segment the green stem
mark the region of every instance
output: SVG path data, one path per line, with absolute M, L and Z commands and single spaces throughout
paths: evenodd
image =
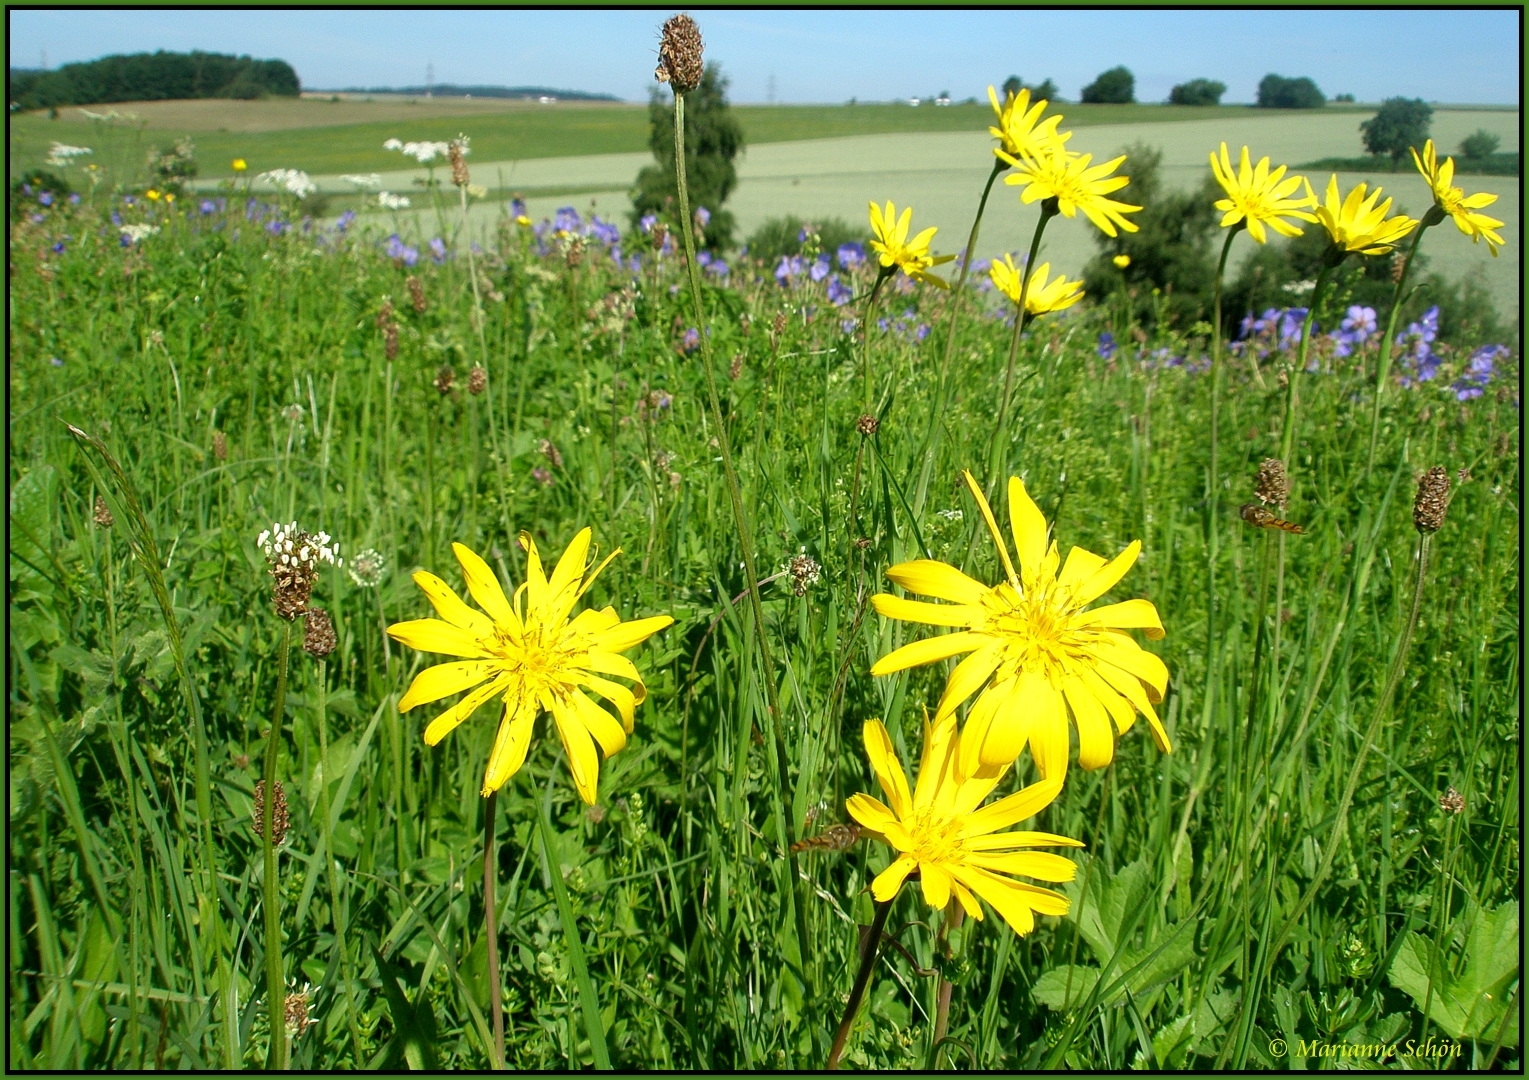
M 990 192 L 998 176 L 1010 167 L 996 156 L 994 166 L 984 186 L 968 239 L 957 280 L 952 291 L 947 337 L 940 367 L 934 406 L 930 414 L 930 424 L 920 454 L 922 465 L 913 503 L 915 520 L 922 514 L 927 496 L 927 491 L 943 430 L 942 422 L 962 297 L 970 266 L 974 258 L 981 223 Z
M 1216 569 L 1219 551 L 1219 414 L 1222 372 L 1222 305 L 1224 272 L 1232 242 L 1245 225 L 1244 220 L 1228 230 L 1219 259 L 1213 293 L 1213 329 L 1211 361 L 1210 451 L 1207 502 L 1207 616 L 1206 676 L 1207 711 L 1213 694 L 1216 657 Z
M 497 935 L 499 930 L 495 897 L 496 859 L 495 835 L 497 820 L 496 812 L 497 790 L 489 793 L 483 802 L 484 824 L 484 849 L 483 882 L 486 956 L 493 1029 L 495 1058 L 490 1067 L 501 1071 L 505 1066 L 505 1033 Z
M 826 1066 L 829 1071 L 837 1070 L 856 1016 L 869 984 L 880 949 L 881 939 L 893 900 L 876 902 L 873 920 L 861 949 L 860 965 L 840 1024 L 835 1035 Z
M 1297 400 L 1297 383 L 1300 376 L 1305 371 L 1311 336 L 1311 329 L 1330 274 L 1337 264 L 1324 263 L 1315 282 L 1310 306 L 1303 321 L 1297 361 L 1293 369 L 1287 369 L 1287 389 L 1280 457 L 1287 469 L 1287 474 L 1293 472 L 1295 463 L 1292 459 L 1295 435 Z
M 1424 232 L 1432 223 L 1425 217 L 1423 223 L 1417 228 L 1396 283 L 1385 332 L 1380 340 L 1376 382 L 1372 407 L 1372 427 L 1366 465 L 1366 478 L 1372 470 L 1377 447 L 1379 422 L 1383 395 L 1388 382 L 1396 324 L 1399 316 L 1406 283 Z
M 790 850 L 796 839 L 794 824 L 783 812 L 782 791 L 789 774 L 774 664 L 769 645 L 748 520 L 738 477 L 734 466 L 728 433 L 721 412 L 710 342 L 703 310 L 701 286 L 695 256 L 693 230 L 688 194 L 684 128 L 684 93 L 674 92 L 675 164 L 682 236 L 696 324 L 700 334 L 702 363 L 711 415 L 717 430 L 717 439 L 747 581 L 755 639 L 759 652 L 775 751 L 776 784 L 772 786 L 781 847 L 785 849 L 788 882 L 786 892 L 794 906 L 802 973 L 805 978 L 811 953 L 796 857 Z
M 549 796 L 537 816 L 537 825 L 555 900 L 569 953 L 570 964 L 579 992 L 581 1009 L 595 1069 L 609 1072 L 611 1067 L 597 995 L 589 976 L 583 945 L 558 861 L 554 854 L 547 818 L 550 807 L 550 787 Z M 577 1052 L 570 1046 L 571 1065 L 577 1065 Z
M 287 1048 L 285 1026 L 285 984 L 282 959 L 277 847 L 274 835 L 274 818 L 279 751 L 285 707 L 292 622 L 284 619 L 278 655 L 276 691 L 264 765 L 264 791 L 261 826 L 264 854 L 263 900 L 265 920 L 265 950 L 270 1041 L 267 1068 L 277 1072 L 287 1068 Z
M 1043 201 L 1030 247 L 1022 271 L 1020 295 L 1016 305 L 1016 316 L 1007 359 L 1004 385 L 999 414 L 990 451 L 988 493 L 990 501 L 1003 466 L 999 456 L 1007 425 L 1020 338 L 1026 322 L 1025 316 L 1028 290 L 1043 232 L 1048 221 L 1059 212 L 1056 198 Z
M 362 1060 L 361 1040 L 355 1018 L 356 1012 L 345 938 L 346 927 L 340 902 L 339 880 L 332 845 L 331 805 L 329 787 L 332 778 L 330 770 L 331 764 L 327 749 L 327 663 L 321 659 L 318 663 L 317 696 L 317 718 L 320 747 L 320 803 L 322 838 L 331 900 L 331 912 L 338 952 L 341 978 L 344 980 L 347 1004 L 347 1022 L 352 1040 L 353 1051 L 358 1062 Z

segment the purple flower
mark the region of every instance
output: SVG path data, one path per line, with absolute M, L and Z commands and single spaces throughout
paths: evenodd
M 629 271 L 634 274 L 640 272 L 642 265 L 642 258 L 640 254 L 632 254 L 627 261 L 627 267 Z
M 582 224 L 582 220 L 576 208 L 569 206 L 557 209 L 553 222 L 553 228 L 557 231 L 574 232 L 579 230 Z
M 639 227 L 643 233 L 651 233 L 653 226 L 657 223 L 658 219 L 656 214 L 649 213 L 641 217 L 639 221 Z
M 511 201 L 510 212 L 512 218 L 517 218 L 527 216 L 526 205 L 523 199 L 514 196 Z
M 799 243 L 805 243 L 813 230 L 813 226 L 809 223 L 803 225 L 799 231 L 797 239 Z
M 866 256 L 863 246 L 857 242 L 848 242 L 839 246 L 836 253 L 841 269 L 849 270 L 865 261 Z
M 60 357 L 55 356 L 50 358 L 50 362 L 51 366 L 58 367 L 64 366 L 64 362 Z
M 63 254 L 65 250 L 65 244 L 64 240 L 61 240 L 52 245 L 51 250 L 56 254 Z
M 1342 358 L 1351 355 L 1356 344 L 1362 343 L 1363 335 L 1345 330 L 1340 330 L 1329 333 L 1328 338 L 1333 344 L 1332 352 L 1335 357 Z
M 536 481 L 544 486 L 552 486 L 554 482 L 554 478 L 550 472 L 543 468 L 537 467 L 532 470 L 530 476 Z
M 903 274 L 898 274 L 893 279 L 893 286 L 895 291 L 901 295 L 907 295 L 914 292 L 915 286 L 913 279 Z
M 273 235 L 279 236 L 290 230 L 290 225 L 278 219 L 272 219 L 266 226 L 266 230 Z
M 35 224 L 42 223 L 45 219 L 45 215 L 38 213 L 32 213 L 30 216 L 31 223 Z
M 417 263 L 419 256 L 418 250 L 403 243 L 396 232 L 387 239 L 385 246 L 385 253 L 389 258 L 400 261 L 406 266 L 413 267 Z
M 1342 330 L 1350 332 L 1352 336 L 1351 341 L 1356 344 L 1361 344 L 1377 330 L 1377 316 L 1375 310 L 1367 306 L 1353 305 L 1347 309 L 1346 315 L 1340 325 Z
M 1116 354 L 1116 342 L 1109 330 L 1100 333 L 1096 347 L 1096 352 L 1102 359 L 1109 360 Z
M 730 269 L 727 263 L 723 260 L 715 258 L 705 265 L 707 273 L 720 278 L 726 278 L 730 273 Z
M 828 278 L 827 293 L 827 299 L 835 306 L 842 306 L 850 302 L 853 297 L 853 290 L 835 275 Z
M 345 232 L 358 215 L 354 210 L 347 210 L 337 219 L 336 226 L 337 231 L 341 232 Z
M 795 277 L 802 273 L 803 267 L 800 256 L 787 256 L 783 255 L 774 271 L 775 278 L 783 286 L 789 285 Z
M 78 193 L 72 193 L 69 197 L 70 205 L 79 205 L 81 201 L 81 195 Z
M 437 265 L 442 264 L 446 261 L 447 251 L 444 241 L 440 237 L 435 237 L 430 240 L 428 244 L 431 254 L 432 259 Z
M 849 318 L 841 321 L 840 326 L 843 333 L 847 335 L 853 334 L 858 326 L 858 320 L 854 318 Z
M 828 255 L 820 255 L 813 263 L 809 269 L 809 276 L 813 282 L 820 282 L 830 273 L 831 263 Z
M 714 256 L 707 250 L 703 249 L 697 253 L 696 259 L 699 266 L 705 267 L 711 262 Z
M 1456 394 L 1457 400 L 1463 401 L 1482 396 L 1485 388 L 1492 378 L 1496 361 L 1506 359 L 1510 353 L 1508 347 L 1503 345 L 1483 345 L 1473 352 L 1469 360 L 1466 374 L 1454 383 L 1451 388 Z
M 620 230 L 614 223 L 603 221 L 596 215 L 592 217 L 587 227 L 587 234 L 596 238 L 608 248 L 619 242 L 620 238 Z
M 711 213 L 705 206 L 697 206 L 693 215 L 697 226 L 702 229 L 705 229 L 711 219 Z
M 199 212 L 204 216 L 210 215 L 216 212 L 217 208 L 217 204 L 211 199 L 202 199 L 199 204 Z
M 122 200 L 125 205 L 135 205 L 135 198 L 131 195 L 124 195 Z M 30 191 L 29 187 L 24 190 Z
M 1282 346 L 1288 344 L 1297 344 L 1301 341 L 1302 325 L 1309 310 L 1305 308 L 1291 308 L 1284 312 L 1281 318 L 1279 328 L 1279 338 Z
M 699 347 L 701 339 L 700 331 L 693 327 L 687 329 L 682 336 L 679 350 L 685 355 L 690 355 Z
M 54 201 L 54 196 L 51 191 L 43 190 L 37 194 L 37 201 L 44 206 L 52 206 Z
M 930 332 L 931 328 L 927 323 L 919 323 L 914 332 L 914 336 L 916 340 L 921 342 L 927 337 Z

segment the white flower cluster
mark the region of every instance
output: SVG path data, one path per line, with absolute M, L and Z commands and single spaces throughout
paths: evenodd
M 395 137 L 387 140 L 382 147 L 386 150 L 398 151 L 422 164 L 427 164 L 439 157 L 447 156 L 450 148 L 448 143 L 439 141 L 403 142 Z M 469 151 L 464 136 L 462 140 L 462 152 L 466 155 Z
M 51 146 L 47 163 L 60 168 L 72 164 L 74 158 L 88 155 L 93 152 L 91 148 L 72 146 L 54 141 Z
M 140 242 L 148 236 L 160 231 L 160 227 L 141 223 L 123 225 L 119 227 L 121 235 L 127 239 L 131 245 Z
M 374 188 L 379 186 L 381 182 L 380 174 L 372 173 L 370 174 L 350 174 L 342 175 L 340 179 L 361 188 Z
M 406 195 L 393 194 L 382 190 L 377 197 L 378 203 L 382 208 L 390 210 L 398 210 L 407 208 L 411 205 L 409 199 Z
M 272 566 L 287 566 L 311 569 L 320 562 L 343 567 L 343 561 L 339 556 L 339 543 L 331 543 L 331 537 L 324 531 L 310 535 L 300 530 L 295 521 L 288 524 L 274 523 L 271 529 L 261 531 L 256 544 L 261 547 Z
M 276 169 L 257 175 L 257 181 L 266 182 L 283 189 L 299 198 L 304 198 L 317 190 L 317 186 L 304 171 L 292 169 Z

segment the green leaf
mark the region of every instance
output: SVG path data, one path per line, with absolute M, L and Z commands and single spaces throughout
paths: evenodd
M 413 1071 L 438 1068 L 434 1045 L 435 1021 L 423 988 L 416 993 L 416 1001 L 411 1005 L 400 983 L 407 985 L 409 981 L 402 970 L 385 959 L 374 943 L 370 947 L 378 969 L 394 1030 L 389 1057 L 389 1062 L 396 1063 L 400 1055 Z
M 1517 902 L 1511 900 L 1489 913 L 1469 906 L 1452 928 L 1448 940 L 1456 940 L 1466 930 L 1464 950 L 1458 974 L 1451 974 L 1446 965 L 1447 955 L 1436 955 L 1433 943 L 1417 933 L 1408 933 L 1387 974 L 1392 984 L 1412 997 L 1420 1010 L 1427 1006 L 1428 1016 L 1453 1038 L 1498 1042 L 1500 1030 L 1502 1046 L 1518 1046 L 1519 1027 L 1516 1007 L 1509 1013 L 1513 986 L 1519 978 L 1518 949 L 1519 911 Z

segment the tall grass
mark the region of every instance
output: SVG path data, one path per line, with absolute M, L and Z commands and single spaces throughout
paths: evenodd
M 387 558 L 375 589 L 329 567 L 318 587 L 341 639 L 326 664 L 293 660 L 279 752 L 293 821 L 278 862 L 285 980 L 312 986 L 315 1026 L 291 1042 L 293 1068 L 486 1067 L 491 1053 L 479 774 L 494 730 L 486 712 L 431 750 L 395 702 L 425 658 L 388 648 L 381 626 L 427 613 L 409 571 L 442 571 L 451 540 L 483 552 L 505 580 L 522 580 L 515 530 L 556 551 L 585 523 L 617 558 L 590 599 L 633 617 L 669 611 L 678 624 L 637 657 L 650 689 L 631 745 L 606 763 L 598 808 L 581 805 L 545 728 L 500 801 L 497 909 L 509 1068 L 729 1068 L 817 1067 L 851 988 L 879 850 L 800 854 L 801 888 L 786 874 L 788 841 L 844 819 L 843 799 L 871 785 L 855 736 L 867 716 L 884 718 L 904 761 L 943 670 L 871 680 L 866 669 L 904 634 L 867 608 L 887 566 L 926 551 L 990 580 L 997 562 L 957 476 L 982 467 L 1003 387 L 1010 332 L 980 302 L 966 301 L 951 364 L 903 326 L 940 325 L 947 296 L 926 289 L 887 297 L 888 330 L 874 328 L 880 432 L 864 463 L 857 530 L 848 521 L 862 391 L 856 346 L 818 285 L 783 287 L 745 262 L 701 287 L 720 382 L 720 433 L 682 332 L 694 323 L 682 267 L 673 255 L 624 273 L 592 242 L 577 266 L 509 224 L 481 238 L 482 338 L 464 249 L 410 270 L 384 257 L 377 236 L 265 228 L 242 211 L 159 213 L 161 232 L 123 249 L 103 202 L 14 224 L 11 278 L 9 1052 L 13 1068 L 203 1068 L 263 1065 L 268 1047 L 260 839 L 251 816 L 280 643 L 255 534 L 291 518 Z M 1079 771 L 1036 827 L 1085 840 L 1072 913 L 1019 940 L 994 917 L 966 925 L 952 959 L 936 953 L 937 923 L 910 891 L 896 901 L 869 1003 L 844 1059 L 861 1067 L 917 1067 L 930 1059 L 937 968 L 955 985 L 943 1060 L 1006 1069 L 1304 1065 L 1301 1041 L 1373 1042 L 1422 1037 L 1424 1001 L 1396 971 L 1417 940 L 1442 945 L 1429 986 L 1462 987 L 1483 962 L 1479 935 L 1520 887 L 1518 401 L 1509 376 L 1466 403 L 1437 382 L 1387 394 L 1368 473 L 1373 373 L 1302 374 L 1296 517 L 1308 532 L 1285 543 L 1283 607 L 1260 602 L 1275 569 L 1267 536 L 1235 519 L 1257 462 L 1280 446 L 1283 392 L 1229 355 L 1219 403 L 1216 666 L 1207 669 L 1205 513 L 1210 377 L 1152 359 L 1207 348 L 1168 329 L 1105 360 L 1095 349 L 1104 307 L 1036 326 L 1019 347 L 1009 429 L 991 477 L 1022 473 L 1061 542 L 1111 554 L 1139 536 L 1146 555 L 1116 596 L 1149 596 L 1164 618 L 1171 756 L 1133 729 L 1106 771 Z M 1433 544 L 1409 660 L 1372 750 L 1360 748 L 1413 603 L 1412 475 L 1435 463 L 1470 469 Z M 762 579 L 804 549 L 826 572 L 802 597 L 783 578 L 763 586 L 757 624 L 717 447 L 731 448 Z M 1517 973 L 1492 991 L 1508 1001 L 1451 1062 L 1517 1066 Z M 149 547 L 120 512 L 111 530 L 92 524 L 94 496 L 125 497 L 63 422 L 99 437 L 141 503 Z M 387 362 L 374 316 L 389 294 L 402 324 L 399 358 Z M 464 393 L 466 370 L 486 355 L 486 395 Z M 1466 810 L 1447 824 L 1437 799 L 1453 785 Z M 197 714 L 206 722 L 207 794 L 200 790 Z M 422 277 L 428 309 L 408 307 L 407 273 Z M 604 300 L 636 281 L 631 318 Z M 457 369 L 453 394 L 433 385 L 443 363 Z

